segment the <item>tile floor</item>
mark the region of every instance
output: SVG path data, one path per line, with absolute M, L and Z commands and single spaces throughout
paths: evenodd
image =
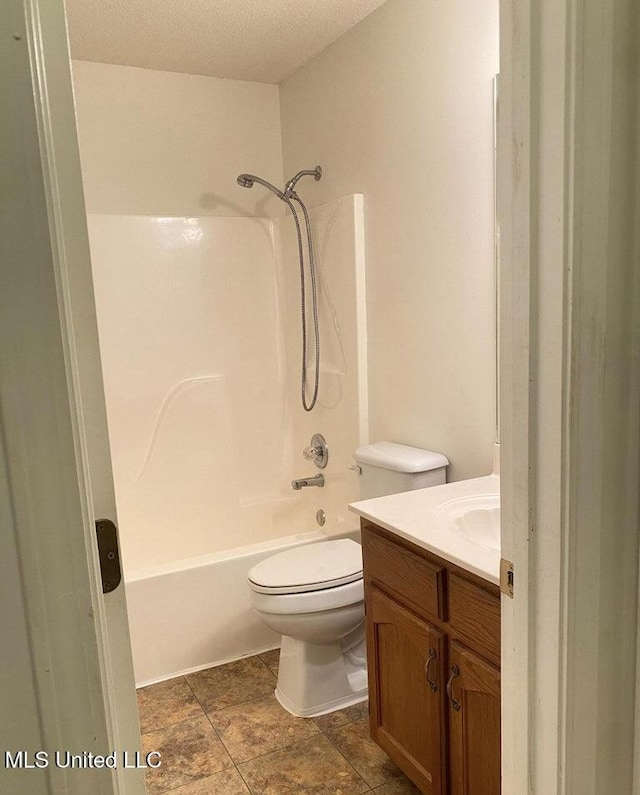
M 355 795 L 374 792 L 380 795 L 419 795 L 419 791 L 370 739 L 366 703 L 314 719 L 295 718 L 283 709 L 274 698 L 279 653 L 277 650 L 143 688 L 138 691 L 138 699 L 143 749 L 161 751 L 163 765 L 147 774 L 148 795 L 169 792 L 176 795 Z

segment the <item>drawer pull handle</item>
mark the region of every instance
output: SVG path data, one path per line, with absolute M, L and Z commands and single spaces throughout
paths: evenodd
M 431 690 L 434 692 L 436 692 L 438 688 L 437 682 L 430 677 L 430 671 L 431 663 L 437 660 L 437 653 L 434 648 L 430 648 L 428 652 L 428 658 L 425 664 L 425 675 Z
M 460 670 L 458 666 L 454 665 L 451 669 L 451 674 L 446 687 L 447 694 L 453 707 L 454 711 L 458 711 L 462 708 L 460 704 L 453 696 L 453 683 L 454 679 L 460 675 Z

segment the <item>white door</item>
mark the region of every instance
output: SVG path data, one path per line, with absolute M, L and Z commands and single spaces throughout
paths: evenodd
M 139 733 L 124 586 L 103 595 L 95 536 L 95 519 L 116 517 L 72 91 L 63 2 L 8 0 L 0 5 L 0 272 L 0 511 L 3 669 L 11 668 L 11 676 L 0 677 L 1 702 L 0 741 L 3 751 L 27 751 L 22 761 L 33 764 L 35 751 L 49 751 L 48 766 L 32 770 L 0 761 L 1 792 L 144 793 L 144 772 L 135 767 Z M 117 750 L 116 768 L 73 770 L 55 765 L 54 750 L 105 755 Z
M 628 795 L 632 790 L 634 739 L 639 747 L 640 729 L 634 723 L 638 597 L 640 416 L 638 410 L 640 375 L 640 244 L 638 131 L 640 36 L 638 0 L 501 0 L 500 138 L 501 336 L 502 554 L 515 565 L 515 599 L 503 598 L 502 695 L 503 723 L 503 792 L 507 795 Z

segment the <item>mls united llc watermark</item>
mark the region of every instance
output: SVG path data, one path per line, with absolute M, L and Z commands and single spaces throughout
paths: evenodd
M 132 752 L 126 751 L 118 752 L 114 751 L 105 755 L 96 754 L 89 751 L 74 754 L 69 751 L 56 751 L 52 753 L 42 750 L 31 753 L 25 750 L 4 751 L 4 769 L 41 769 L 53 766 L 57 768 L 81 769 L 120 768 L 126 769 L 157 768 L 161 766 L 161 754 L 157 751 L 153 751 L 143 754 L 138 751 Z

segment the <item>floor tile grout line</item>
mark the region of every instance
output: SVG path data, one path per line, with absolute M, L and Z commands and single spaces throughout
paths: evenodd
M 363 716 L 352 719 L 348 719 L 343 723 L 329 729 L 323 730 L 316 722 L 316 724 L 322 733 L 328 736 L 328 731 L 334 731 L 338 729 L 341 729 L 351 724 L 351 723 L 355 723 L 359 720 L 361 720 Z M 315 722 L 314 718 L 311 719 Z M 322 715 L 317 717 L 323 717 Z
M 211 721 L 211 715 L 230 709 L 233 709 L 267 697 L 266 695 L 262 695 L 238 704 L 223 708 L 210 713 L 203 710 L 216 735 L 220 740 L 232 761 L 233 765 L 238 769 L 238 765 L 254 761 L 275 752 L 287 750 L 297 744 L 305 741 L 311 739 L 314 735 L 321 734 L 325 736 L 341 755 L 364 783 L 370 786 L 360 773 L 356 769 L 328 735 L 327 732 L 320 727 L 313 718 L 307 719 L 313 723 L 317 731 L 308 737 L 290 744 L 273 748 L 263 754 L 243 760 L 237 761 L 233 756 L 230 749 Z M 359 718 L 345 720 L 345 722 L 336 728 L 342 728 L 363 719 Z M 243 779 L 241 771 L 237 769 Z
M 201 718 L 199 717 L 192 717 L 181 720 L 175 723 L 160 727 L 144 733 L 140 732 L 141 738 L 157 732 L 164 731 L 168 729 L 173 728 L 182 724 L 191 722 L 195 720 L 199 720 Z M 203 710 L 203 717 L 207 717 Z
M 198 707 L 202 713 L 206 715 L 204 710 L 184 675 L 179 675 L 170 679 L 157 683 L 138 688 L 136 688 L 136 698 L 140 691 L 153 687 L 159 684 L 164 684 L 170 682 L 174 682 L 180 679 L 183 679 L 194 697 Z M 193 718 L 189 718 L 182 720 L 178 720 L 172 723 L 165 724 L 161 726 L 157 726 L 143 733 L 140 718 L 140 710 L 138 705 L 138 723 L 140 730 L 140 736 L 162 730 L 186 721 Z
M 197 776 L 192 778 L 188 781 L 178 785 L 154 794 L 157 795 L 165 795 L 168 793 L 174 792 L 184 786 L 186 786 L 198 781 L 202 781 L 217 775 L 232 768 L 236 769 L 244 783 L 244 780 L 234 764 L 230 766 L 222 769 L 213 773 L 206 773 L 201 776 Z
M 273 649 L 272 649 L 259 653 L 254 656 L 257 656 L 261 658 L 270 654 L 272 654 L 276 651 L 280 652 L 281 651 L 281 647 L 277 647 Z
M 212 710 L 210 713 L 203 709 L 208 717 L 209 714 L 214 715 L 221 712 L 232 709 L 238 708 L 251 703 L 258 700 L 266 698 L 270 696 L 274 696 L 274 692 L 270 690 L 266 693 L 250 698 L 244 701 L 221 708 L 222 709 Z
M 224 740 L 215 727 L 212 722 L 209 714 L 205 712 L 205 715 L 218 739 L 219 739 L 232 762 L 233 766 L 237 768 L 237 764 L 231 753 L 229 749 L 225 743 Z
M 168 793 L 174 792 L 181 787 L 186 786 L 197 781 L 202 780 L 206 778 L 217 774 L 204 774 L 206 775 L 191 778 L 189 781 L 181 783 L 178 786 L 163 790 L 159 793 L 156 793 L 156 795 L 165 795 Z M 221 770 L 217 772 L 222 772 Z
M 359 779 L 371 789 L 371 786 L 368 781 L 365 780 L 364 776 L 361 776 L 360 774 L 347 758 L 329 736 L 330 735 L 326 734 L 321 730 L 322 733 L 336 750 L 353 771 Z M 363 790 L 361 795 L 365 795 L 366 791 L 367 790 Z
M 232 768 L 237 768 L 233 760 L 229 754 L 228 754 L 231 764 L 224 767 L 219 770 L 212 772 L 208 772 L 201 775 L 197 775 L 192 777 L 188 781 L 171 788 L 155 793 L 155 795 L 165 795 L 165 793 L 169 793 L 181 787 L 194 782 L 208 778 L 223 772 Z M 227 750 L 215 731 L 212 726 L 213 730 L 225 749 L 225 751 Z M 145 774 L 145 778 L 149 774 Z M 238 773 L 241 775 L 239 770 Z M 145 784 L 147 783 L 145 780 Z
M 222 739 L 219 734 L 217 735 L 222 743 L 225 749 L 229 755 L 232 761 L 234 766 L 247 763 L 261 758 L 275 752 L 287 750 L 299 742 L 304 742 L 311 739 L 315 736 L 322 734 L 321 730 L 318 729 L 318 731 L 308 737 L 290 744 L 273 748 L 264 753 L 246 760 L 236 761 Z M 215 727 L 213 727 L 215 732 Z
M 258 698 L 266 696 L 268 694 L 262 694 L 264 695 L 253 696 L 236 704 L 232 704 L 217 710 L 212 710 L 212 712 L 219 712 L 219 711 L 244 704 L 254 700 Z M 184 677 L 198 703 L 204 712 L 208 715 L 207 711 L 191 684 L 188 680 L 186 674 Z M 223 667 L 229 663 L 218 666 L 211 666 L 211 668 L 203 669 L 200 671 L 195 672 L 196 674 Z M 265 664 L 261 659 L 260 662 L 272 676 L 276 677 Z M 240 658 L 244 660 L 252 659 L 252 657 Z M 255 659 L 260 659 L 256 654 Z
M 232 755 L 223 738 L 213 724 L 210 716 L 228 709 L 233 709 L 237 707 L 241 707 L 254 701 L 266 698 L 269 695 L 273 695 L 272 693 L 261 695 L 244 702 L 217 710 L 210 714 L 203 710 L 205 716 L 211 725 L 214 732 L 219 739 L 231 759 L 234 766 L 259 758 L 266 755 L 272 751 L 261 754 L 257 757 L 253 757 L 250 759 L 237 762 Z M 289 746 L 284 746 L 280 748 L 271 749 L 274 751 L 280 750 Z M 320 728 L 316 725 L 317 730 L 316 734 L 322 733 Z
M 366 785 L 371 792 L 372 787 L 364 777 L 355 767 L 333 740 L 329 735 L 325 735 L 329 741 L 343 758 L 344 758 L 348 765 L 353 769 L 356 774 Z M 362 794 L 365 795 L 366 791 Z M 382 783 L 387 783 L 386 781 Z
M 225 663 L 221 665 L 216 665 L 197 671 L 192 674 L 180 674 L 167 680 L 142 687 L 136 689 L 136 693 L 149 687 L 153 687 L 158 684 L 164 684 L 168 682 L 174 682 L 180 679 L 184 680 L 202 711 L 206 714 L 208 714 L 206 709 L 189 680 L 188 677 L 211 670 L 222 668 L 230 663 Z M 277 682 L 277 676 L 264 661 L 260 659 L 260 655 L 251 655 L 240 659 L 242 660 L 257 659 Z M 220 709 L 225 709 L 240 705 L 264 696 L 257 695 L 242 701 L 235 704 L 231 704 Z M 222 710 L 213 710 L 214 713 Z
M 187 680 L 185 676 L 179 676 L 174 679 L 184 678 L 195 699 L 202 714 L 216 737 L 228 755 L 231 764 L 214 773 L 209 773 L 202 776 L 197 776 L 190 779 L 186 784 L 209 777 L 232 767 L 236 767 L 235 763 L 222 739 L 211 722 L 209 717 L 190 684 Z M 154 731 L 160 731 L 199 719 L 193 717 L 153 730 Z M 173 787 L 162 791 L 156 795 L 162 795 L 177 789 L 185 784 L 182 784 L 177 787 Z M 154 732 L 148 732 L 144 734 L 149 734 Z M 141 737 L 143 736 L 141 731 Z
M 259 793 L 255 793 L 253 789 L 245 778 L 242 773 L 239 769 L 237 765 L 235 765 L 235 768 L 248 790 L 251 795 L 259 795 Z
M 282 747 L 273 749 L 250 759 L 242 761 L 243 762 L 234 763 L 235 766 L 243 765 L 251 763 L 270 755 L 270 754 L 289 750 L 295 746 L 313 739 L 323 732 L 320 731 L 315 734 L 303 739 Z
M 191 684 L 185 674 L 184 678 L 199 706 L 203 712 L 208 718 L 207 713 L 203 705 Z
M 273 675 L 273 673 L 267 664 L 262 659 L 260 655 L 254 655 L 253 659 L 258 659 L 263 666 Z M 246 657 L 242 659 L 252 659 L 252 658 L 253 657 Z

